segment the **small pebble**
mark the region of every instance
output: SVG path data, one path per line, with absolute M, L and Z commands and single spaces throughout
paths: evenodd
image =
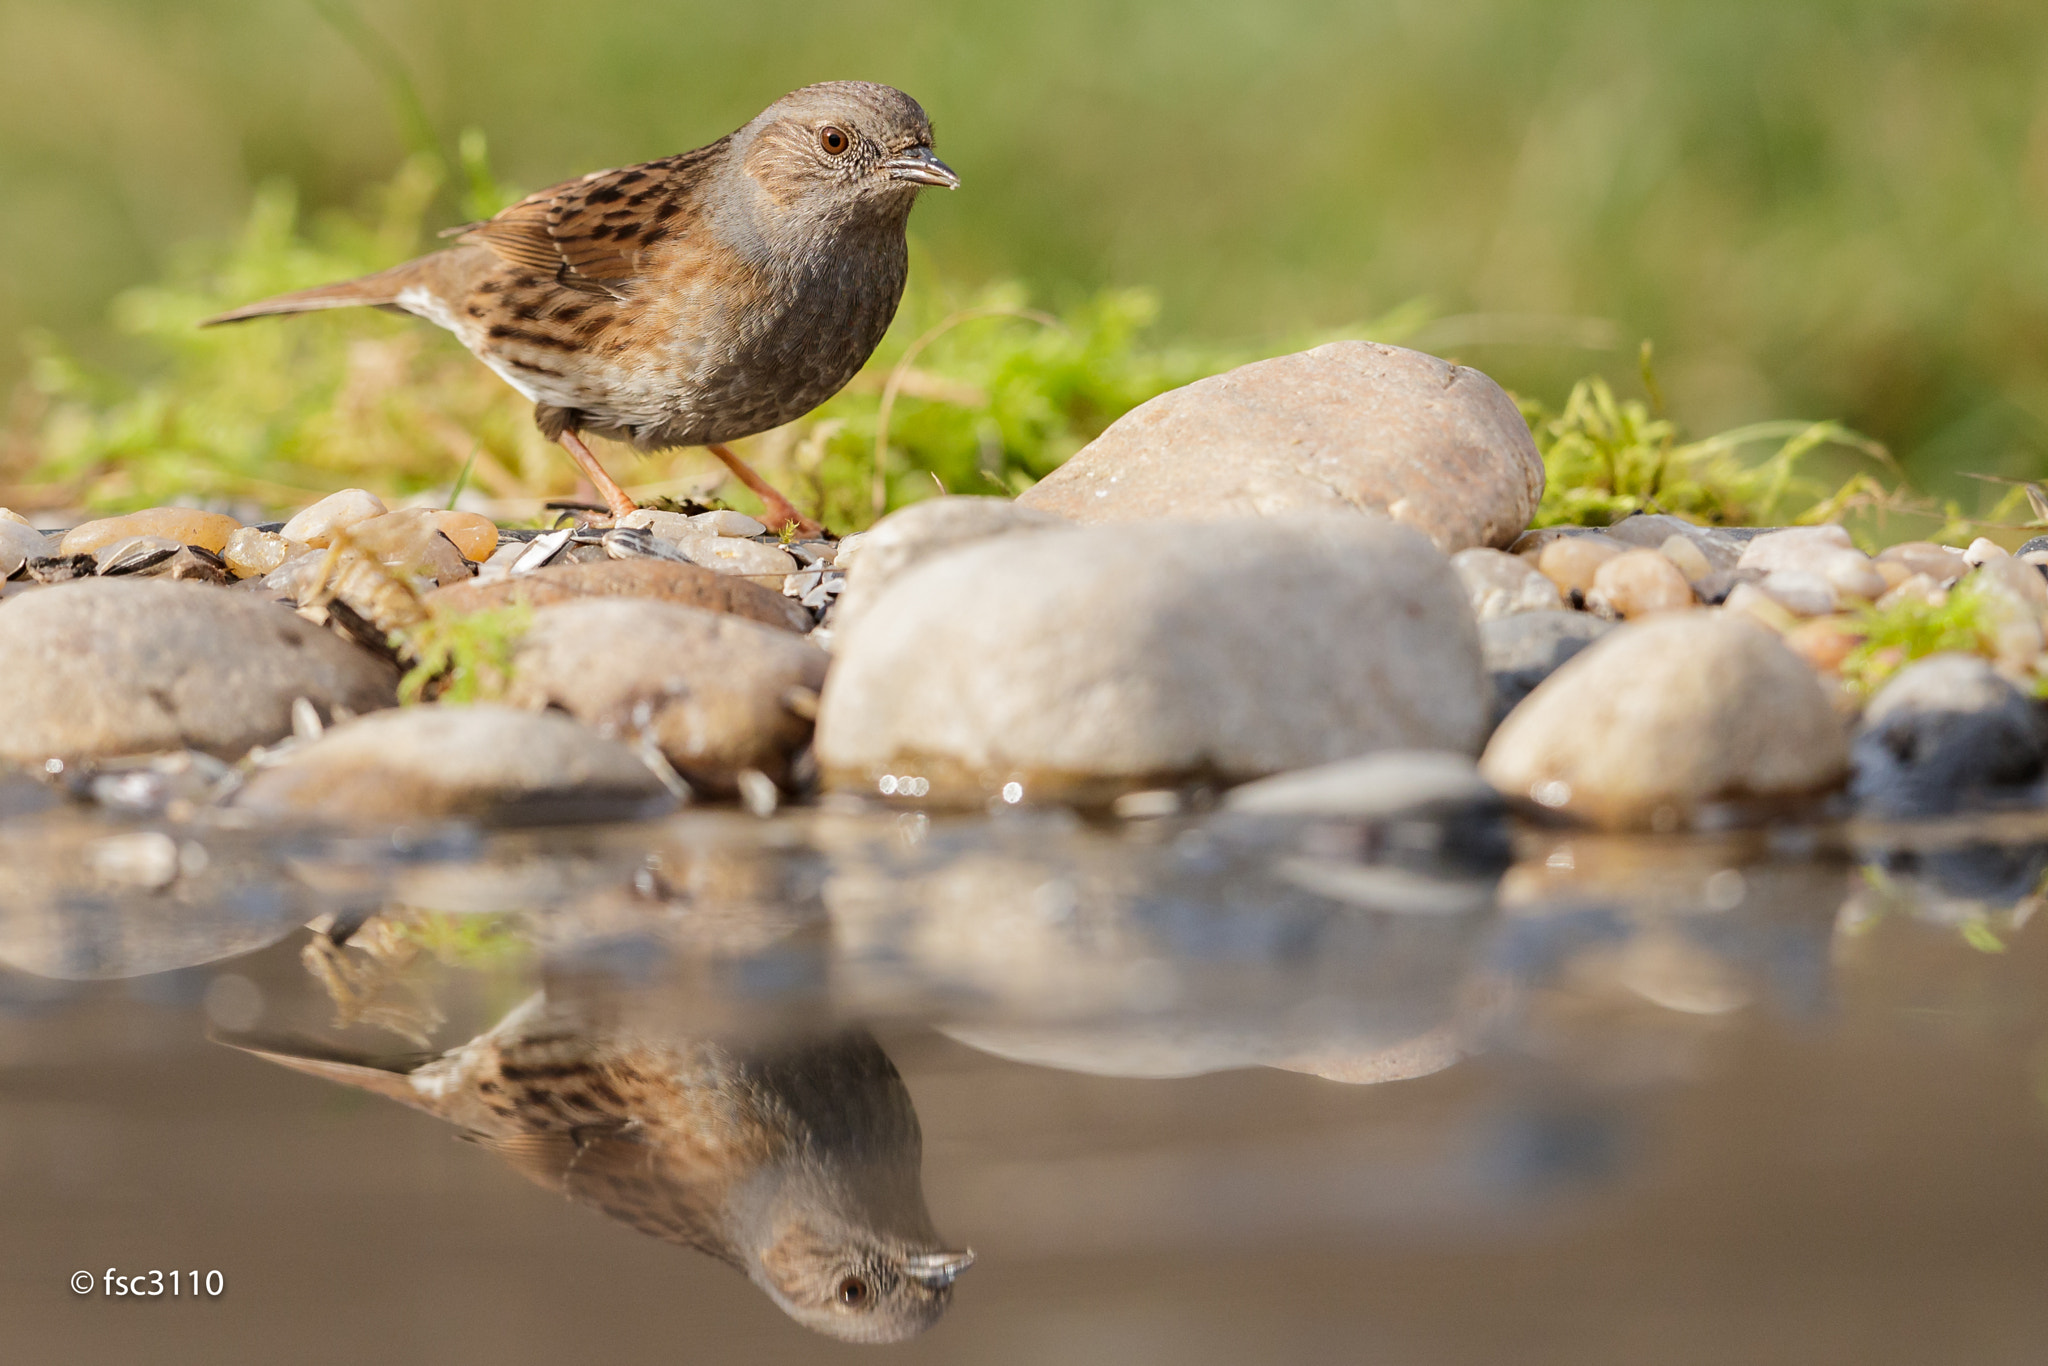
M 1476 620 L 1485 621 L 1529 611 L 1559 610 L 1564 606 L 1556 585 L 1523 558 L 1480 546 L 1456 552 L 1450 563 L 1464 586 Z
M 1879 553 L 1879 563 L 1894 562 L 1903 564 L 1912 573 L 1924 575 L 1940 586 L 1946 586 L 1960 579 L 1972 567 L 1960 554 L 1948 548 L 1928 542 L 1908 542 L 1891 546 Z
M 686 545 L 685 549 L 695 563 L 724 573 L 781 577 L 797 571 L 797 564 L 793 557 L 778 547 L 748 539 L 720 536 L 699 539 Z
M 1796 616 L 1809 617 L 1829 615 L 1839 608 L 1839 596 L 1834 585 L 1818 574 L 1800 570 L 1780 569 L 1769 573 L 1759 586 L 1764 593 Z
M 1963 559 L 1972 566 L 1981 566 L 1991 561 L 2008 558 L 2011 553 L 1988 538 L 1980 537 L 1972 541 L 1963 554 Z
M 50 552 L 42 533 L 13 521 L 0 520 L 0 580 L 9 577 L 21 570 L 28 560 L 42 557 Z
M 436 586 L 467 580 L 474 571 L 471 564 L 439 527 L 440 513 L 424 508 L 397 512 L 357 521 L 346 527 L 349 543 L 373 556 L 388 569 L 410 577 L 431 581 Z
M 618 528 L 647 530 L 660 539 L 680 544 L 704 538 L 711 533 L 696 525 L 690 517 L 679 513 L 641 508 L 628 514 L 617 522 Z
M 1776 600 L 1755 583 L 1744 582 L 1738 584 L 1727 596 L 1724 610 L 1748 616 L 1782 634 L 1796 627 L 1798 619 Z
M 1925 574 L 1916 573 L 1896 585 L 1877 600 L 1876 607 L 1880 610 L 1889 610 L 1904 603 L 1914 601 L 1932 604 L 1940 602 L 1945 591 L 1941 584 Z
M 1915 576 L 1915 571 L 1902 559 L 1886 559 L 1881 557 L 1874 561 L 1874 567 L 1886 583 L 1887 591 L 1898 586 Z
M 1706 555 L 1693 540 L 1682 535 L 1672 535 L 1658 546 L 1658 552 L 1679 569 L 1689 583 L 1696 583 L 1714 572 L 1713 567 Z
M 1613 558 L 1598 567 L 1591 592 L 1587 596 L 1588 605 L 1597 611 L 1604 609 L 1623 618 L 1635 618 L 1661 612 L 1690 609 L 1695 605 L 1695 596 L 1682 571 L 1659 550 L 1634 549 Z
M 1854 544 L 1845 527 L 1834 524 L 1788 528 L 1763 534 L 1749 540 L 1740 557 L 1737 567 L 1758 569 L 1768 572 L 1780 569 L 1794 569 L 1818 572 L 1812 567 L 1818 558 L 1836 551 L 1854 551 Z
M 387 506 L 374 495 L 360 489 L 347 489 L 332 494 L 307 507 L 285 523 L 279 532 L 288 539 L 300 541 L 315 548 L 324 548 L 329 545 L 334 532 L 387 513 Z
M 156 508 L 116 517 L 86 522 L 65 533 L 54 552 L 63 556 L 90 554 L 108 544 L 138 536 L 163 536 L 184 544 L 198 545 L 217 554 L 224 546 L 227 539 L 241 525 L 234 519 L 221 514 L 182 508 Z
M 1837 673 L 1848 656 L 1864 639 L 1854 630 L 1852 620 L 1842 615 L 1810 619 L 1801 622 L 1785 634 L 1786 643 L 1810 665 L 1821 672 Z
M 266 575 L 291 559 L 308 552 L 312 547 L 289 540 L 280 534 L 243 527 L 230 536 L 222 552 L 223 559 L 229 570 L 239 578 L 248 579 Z
M 4 522 L 34 529 L 33 524 L 30 520 L 8 508 L 0 507 L 0 522 Z
M 1591 590 L 1596 575 L 1601 565 L 1623 553 L 1626 548 L 1621 543 L 1600 536 L 1570 536 L 1547 543 L 1537 555 L 1537 570 L 1553 582 L 1561 593 L 1579 592 L 1583 594 Z
M 721 509 L 692 516 L 688 519 L 691 524 L 712 535 L 745 538 L 763 535 L 768 529 L 765 524 L 756 519 L 729 509 Z
M 499 536 L 498 528 L 490 518 L 471 512 L 444 510 L 433 513 L 433 522 L 464 557 L 473 562 L 484 562 L 496 551 Z

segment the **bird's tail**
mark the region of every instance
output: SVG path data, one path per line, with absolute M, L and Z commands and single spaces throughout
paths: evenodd
M 378 1094 L 415 1108 L 432 1111 L 410 1081 L 410 1072 L 439 1054 L 427 1053 L 373 1059 L 298 1041 L 215 1034 L 213 1041 L 305 1074 Z
M 259 317 L 345 307 L 395 305 L 406 287 L 421 282 L 422 261 L 416 260 L 374 274 L 288 293 L 250 303 L 204 320 L 201 327 L 237 322 Z

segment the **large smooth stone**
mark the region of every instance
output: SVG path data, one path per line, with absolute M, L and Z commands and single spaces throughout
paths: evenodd
M 1993 669 L 1984 657 L 1944 652 L 1908 664 L 1881 689 L 1865 711 L 1851 747 L 1855 770 L 1850 791 L 1862 812 L 1882 816 L 1921 816 L 1942 813 L 1989 798 L 2018 796 L 2039 779 L 2048 763 L 2048 724 L 2039 705 Z
M 737 791 L 740 772 L 751 767 L 781 782 L 791 757 L 808 741 L 829 658 L 821 649 L 773 627 L 721 613 L 648 600 L 594 599 L 542 607 L 516 651 L 509 702 L 515 705 L 561 708 L 609 735 L 632 738 L 649 733 L 671 765 L 697 788 L 721 794 Z
M 1418 533 L 1376 518 L 1323 517 L 1087 527 L 1000 538 L 938 555 L 907 572 L 837 643 L 819 720 L 817 754 L 832 784 L 855 789 L 925 792 L 942 801 L 978 801 L 991 796 L 1095 804 L 1134 789 L 1210 780 L 1233 782 L 1394 747 L 1474 752 L 1483 734 L 1489 695 L 1464 589 L 1444 558 Z
M 0 757 L 29 762 L 195 748 L 229 759 L 291 734 L 293 699 L 306 697 L 325 718 L 338 705 L 360 713 L 394 705 L 395 674 L 386 663 L 274 603 L 182 582 L 117 578 L 84 580 L 9 598 L 0 611 Z
M 846 583 L 835 608 L 834 629 L 843 633 L 878 598 L 883 589 L 914 566 L 946 550 L 1001 535 L 1069 526 L 1067 519 L 998 497 L 948 496 L 922 501 L 888 515 L 842 548 L 835 563 L 846 572 Z
M 584 598 L 624 598 L 649 599 L 724 613 L 800 633 L 808 632 L 813 623 L 808 611 L 778 592 L 745 579 L 695 565 L 652 559 L 634 559 L 553 565 L 505 580 L 460 582 L 427 595 L 432 610 L 468 612 L 521 603 L 537 608 Z
M 1669 614 L 1618 628 L 1565 664 L 1505 719 L 1481 759 L 1482 772 L 1501 790 L 1612 828 L 1674 828 L 1711 803 L 1752 799 L 1774 802 L 1819 793 L 1837 785 L 1848 767 L 1844 730 L 1814 672 L 1773 633 L 1728 613 Z
M 1019 504 L 1087 522 L 1195 519 L 1337 510 L 1381 512 L 1424 532 L 1446 553 L 1474 546 L 1504 547 L 1519 537 L 1542 498 L 1545 470 L 1514 401 L 1488 376 L 1405 348 L 1348 340 L 1241 367 L 1156 397 L 1128 413 L 1018 500 Z
M 267 814 L 352 824 L 397 824 L 434 819 L 467 818 L 495 824 L 554 824 L 639 818 L 672 808 L 675 799 L 630 748 L 567 716 L 496 705 L 411 707 L 379 713 L 335 728 L 254 776 L 233 799 L 236 807 Z

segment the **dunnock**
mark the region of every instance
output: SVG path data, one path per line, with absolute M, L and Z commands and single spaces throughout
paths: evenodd
M 458 245 L 373 275 L 251 303 L 208 322 L 367 304 L 409 312 L 442 326 L 535 405 L 535 420 L 548 438 L 560 441 L 618 517 L 635 506 L 579 439 L 587 431 L 630 442 L 641 450 L 704 444 L 766 503 L 769 522 L 810 534 L 819 528 L 722 444 L 793 421 L 842 389 L 869 357 L 895 314 L 907 275 L 905 223 L 918 189 L 957 186 L 958 177 L 933 155 L 931 124 L 917 102 L 891 86 L 831 81 L 792 92 L 734 133 L 695 151 L 623 169 L 593 173 L 528 197 L 486 221 L 451 230 Z
M 289 1046 L 227 1040 L 245 1051 L 302 1072 L 386 1096 L 453 1123 L 530 1179 L 658 1238 L 695 1247 L 741 1270 L 797 1322 L 834 1337 L 865 1342 L 901 1341 L 930 1327 L 948 1309 L 953 1281 L 973 1260 L 972 1252 L 947 1250 L 934 1231 L 920 1185 L 921 1134 L 911 1100 L 894 1066 L 869 1034 L 855 1030 L 822 1040 L 748 1047 L 600 1027 L 581 1008 L 553 1003 L 543 994 L 530 998 L 486 1034 L 442 1054 L 385 1065 Z

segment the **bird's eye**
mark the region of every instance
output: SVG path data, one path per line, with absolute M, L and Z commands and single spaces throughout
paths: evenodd
M 837 126 L 825 125 L 818 133 L 819 144 L 826 153 L 833 156 L 843 155 L 849 148 L 851 144 L 848 134 Z
M 860 1307 L 866 1303 L 871 1292 L 867 1282 L 858 1277 L 849 1276 L 841 1281 L 837 1289 L 838 1300 L 847 1307 Z

